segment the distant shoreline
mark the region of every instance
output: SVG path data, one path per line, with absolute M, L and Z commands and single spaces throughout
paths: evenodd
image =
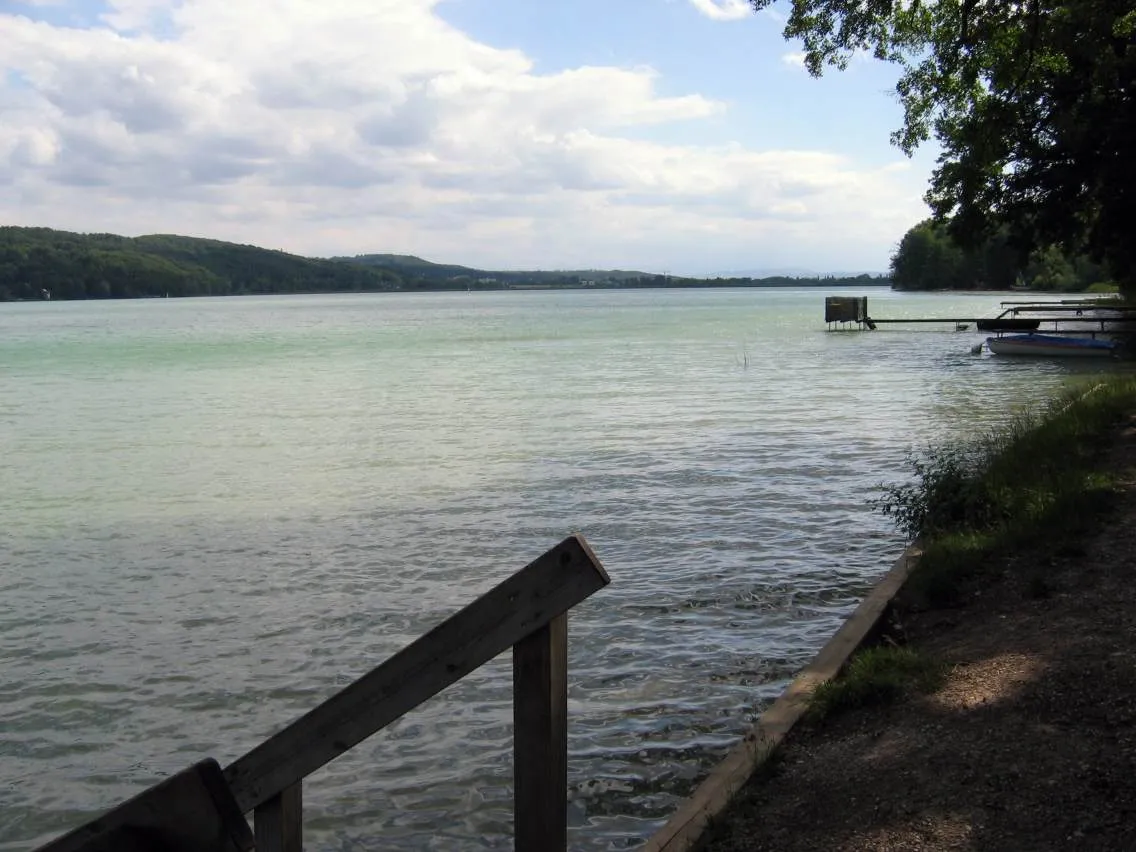
M 241 292 L 218 294 L 185 294 L 88 297 L 6 298 L 0 298 L 0 303 L 24 303 L 89 301 L 153 300 L 167 298 L 218 298 L 272 296 L 351 295 L 390 295 L 424 293 L 481 293 L 519 291 L 530 292 L 555 291 L 621 291 L 665 290 L 745 289 L 764 290 L 855 288 L 871 287 L 892 289 L 890 282 L 826 281 L 822 279 L 802 279 L 798 282 L 780 283 L 726 283 L 722 282 L 657 284 L 601 284 L 591 285 L 569 284 L 510 284 L 494 286 L 481 285 L 469 288 L 448 286 L 432 287 L 415 287 L 367 290 L 295 290 L 280 292 Z
M 85 234 L 45 229 L 0 225 L 0 301 L 71 300 L 320 293 L 423 292 L 503 290 L 614 289 L 736 287 L 834 287 L 891 285 L 891 278 L 885 274 L 746 275 L 694 277 L 616 269 L 538 270 L 489 270 L 451 264 L 438 264 L 410 255 L 374 254 L 343 258 L 309 258 L 248 245 L 167 234 L 127 237 L 111 234 Z

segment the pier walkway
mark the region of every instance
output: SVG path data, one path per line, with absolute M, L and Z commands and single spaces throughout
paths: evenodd
M 958 331 L 975 330 L 981 332 L 1024 332 L 1037 331 L 1045 324 L 1047 334 L 1075 334 L 1081 336 L 1107 332 L 1130 332 L 1136 329 L 1136 306 L 1126 305 L 1114 300 L 1076 299 L 1045 302 L 1031 301 L 1000 301 L 1001 312 L 993 317 L 879 317 L 870 315 L 867 297 L 828 296 L 825 300 L 825 321 L 829 329 L 854 327 L 860 329 L 876 330 L 883 325 L 934 324 L 953 326 Z

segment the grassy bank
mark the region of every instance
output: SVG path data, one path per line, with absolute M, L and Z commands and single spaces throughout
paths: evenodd
M 949 605 L 984 558 L 1010 552 L 1026 543 L 1049 542 L 1059 549 L 1109 506 L 1116 484 L 1110 471 L 1101 469 L 1100 458 L 1121 418 L 1136 409 L 1136 377 L 1115 377 L 1073 387 L 1037 410 L 1020 414 L 1009 424 L 965 442 L 929 449 L 910 460 L 915 474 L 912 482 L 888 488 L 878 505 L 911 539 L 920 538 L 925 552 L 907 587 L 909 602 L 931 606 Z
M 915 476 L 905 484 L 888 486 L 876 507 L 894 519 L 899 529 L 922 546 L 923 554 L 897 602 L 901 609 L 951 607 L 981 581 L 982 567 L 1025 546 L 1046 546 L 1063 555 L 1076 555 L 1079 538 L 1092 526 L 1103 522 L 1118 490 L 1113 471 L 1102 468 L 1102 456 L 1124 416 L 1136 410 L 1136 377 L 1115 377 L 1075 386 L 1036 410 L 1020 414 L 1008 424 L 967 441 L 927 449 L 909 458 Z M 852 707 L 887 703 L 910 691 L 932 691 L 942 679 L 943 666 L 913 650 L 891 644 L 859 651 L 838 679 L 819 688 L 813 696 L 811 716 L 815 719 Z M 1031 597 L 1045 597 L 1053 587 L 1043 567 L 1031 562 L 1023 586 Z
M 1108 780 L 1129 778 L 1126 754 L 1111 745 L 1129 723 L 1122 711 L 1102 718 L 1098 707 L 1136 708 L 1136 675 L 1124 664 L 1136 646 L 1136 587 L 1131 581 L 1136 545 L 1136 437 L 1130 434 L 1136 411 L 1136 378 L 1117 377 L 1080 385 L 1004 426 L 959 442 L 911 455 L 912 479 L 884 489 L 878 505 L 924 553 L 897 597 L 878 644 L 855 653 L 838 677 L 814 690 L 806 717 L 711 822 L 695 847 L 700 852 L 838 849 L 1064 848 L 1049 842 L 1085 828 L 1065 824 L 1079 820 L 1099 826 L 1114 818 L 1114 795 L 1077 774 L 1079 767 L 1101 765 Z M 1068 789 L 1077 806 L 1053 811 L 1054 789 Z M 1128 840 L 1114 839 L 1110 848 L 1132 848 Z
M 916 849 L 935 852 L 964 849 L 1136 849 L 1129 804 L 1136 794 L 1131 733 L 1136 722 L 1136 471 L 1136 379 L 1119 378 L 1082 385 L 1001 429 L 946 447 L 929 449 L 913 457 L 914 478 L 884 490 L 880 505 L 925 552 L 896 598 L 881 643 L 854 656 L 835 680 L 817 690 L 808 716 L 779 746 L 773 763 L 759 771 L 716 813 L 696 848 L 702 852 Z

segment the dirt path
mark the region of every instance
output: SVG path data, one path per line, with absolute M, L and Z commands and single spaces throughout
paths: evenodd
M 887 708 L 851 712 L 814 727 L 797 728 L 770 772 L 752 780 L 708 833 L 701 852 L 829 850 L 1136 850 L 1136 419 L 1119 435 L 1108 461 L 1126 483 L 1112 515 L 1092 524 L 1081 540 L 1066 542 L 1058 551 L 1027 552 L 984 566 L 961 606 L 900 616 L 909 644 L 951 665 L 945 686 L 934 695 L 913 697 Z

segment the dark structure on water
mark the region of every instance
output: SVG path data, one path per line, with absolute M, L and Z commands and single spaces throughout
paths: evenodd
M 1064 333 L 1093 336 L 1102 332 L 1128 332 L 1136 330 L 1136 306 L 1096 299 L 1090 300 L 1083 299 L 1048 302 L 1026 301 L 1002 301 L 999 306 L 1003 309 L 996 317 L 975 318 L 971 317 L 891 318 L 874 317 L 869 314 L 867 297 L 828 296 L 825 300 L 825 321 L 829 330 L 853 327 L 875 331 L 881 324 L 951 324 L 956 331 L 966 331 L 972 326 L 979 332 L 1028 332 L 1038 330 L 1043 323 L 1052 323 L 1052 330 L 1046 333 Z

